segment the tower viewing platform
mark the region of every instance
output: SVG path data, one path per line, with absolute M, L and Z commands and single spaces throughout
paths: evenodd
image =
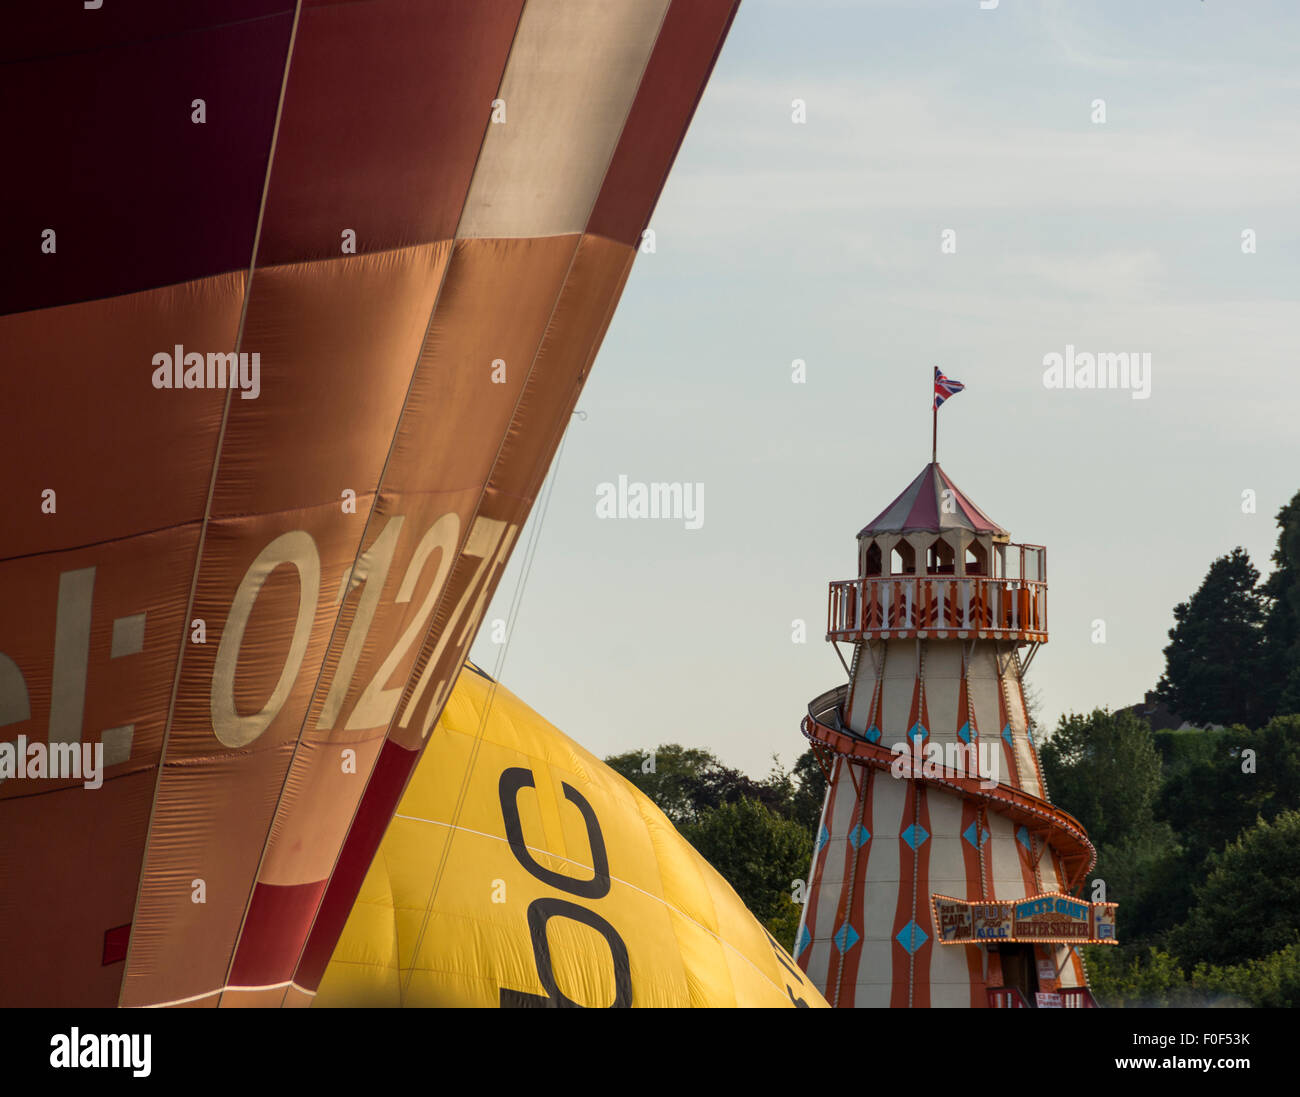
M 873 575 L 830 583 L 827 634 L 828 640 L 852 642 L 871 639 L 938 638 L 991 638 L 1043 643 L 1047 641 L 1047 588 L 1043 547 L 1009 544 L 1001 547 L 1018 550 L 1023 570 L 1026 560 L 1036 564 L 1028 577 L 1022 572 L 1010 577 L 1001 574 L 957 576 L 927 569 L 923 574 Z
M 851 642 L 874 639 L 995 639 L 1038 644 L 1047 641 L 1046 554 L 1044 546 L 1011 543 L 1008 534 L 994 523 L 959 490 L 936 463 L 930 463 L 889 506 L 859 532 L 859 578 L 832 582 L 829 588 L 827 640 Z

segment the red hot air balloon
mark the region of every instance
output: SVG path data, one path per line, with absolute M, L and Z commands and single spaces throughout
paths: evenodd
M 0 466 L 5 469 L 0 579 L 0 1004 L 125 1005 L 305 1002 L 319 981 L 370 861 L 449 691 L 582 389 L 653 207 L 735 11 L 734 0 L 377 0 L 366 5 L 284 0 L 106 1 L 100 5 L 27 5 L 8 17 L 0 76 L 13 169 L 3 179 L 9 249 L 0 268 Z

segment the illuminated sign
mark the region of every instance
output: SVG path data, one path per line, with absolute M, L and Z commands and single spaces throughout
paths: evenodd
M 975 901 L 939 895 L 932 896 L 935 923 L 940 944 L 976 944 L 993 941 L 1020 942 L 1116 943 L 1115 914 L 1117 904 L 1087 902 L 1059 893 L 1047 893 L 1012 901 Z

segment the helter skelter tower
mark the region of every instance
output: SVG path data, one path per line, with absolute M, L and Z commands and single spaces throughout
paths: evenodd
M 1026 713 L 1022 676 L 1047 635 L 1045 548 L 1011 543 L 1009 534 L 988 518 L 932 460 L 890 505 L 858 533 L 858 579 L 830 583 L 828 641 L 853 645 L 847 683 L 812 700 L 802 728 L 829 779 L 796 949 L 797 961 L 833 1006 L 885 1007 L 1093 1005 L 1077 944 L 1114 943 L 1115 905 L 1075 898 L 1096 858 L 1082 825 L 1050 802 Z M 984 776 L 970 762 L 983 756 Z

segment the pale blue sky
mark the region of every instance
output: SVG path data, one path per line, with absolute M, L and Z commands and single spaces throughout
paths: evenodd
M 1196 588 L 1213 558 L 1241 543 L 1266 573 L 1278 509 L 1300 486 L 1295 376 L 1300 354 L 1300 7 L 1290 3 L 1159 0 L 1073 4 L 1006 0 L 984 12 L 977 1 L 745 0 L 653 219 L 658 251 L 638 258 L 571 427 L 501 680 L 551 721 L 598 755 L 673 741 L 702 746 L 758 776 L 776 751 L 788 765 L 805 746 L 797 727 L 810 697 L 845 680 L 824 634 L 827 581 L 855 575 L 855 535 L 929 460 L 931 365 L 968 385 L 940 411 L 940 462 L 957 484 L 1016 540 L 1047 545 L 1051 638 L 1030 671 L 1049 724 L 1061 713 L 1136 702 L 1161 674 L 1173 606 Z M 690 532 L 680 521 L 598 520 L 595 485 L 623 474 L 632 480 L 704 482 L 704 528 Z M 1150 352 L 1152 394 L 1044 389 L 1042 357 L 1071 343 L 1080 350 Z M 490 620 L 505 617 L 521 574 L 522 538 L 472 653 L 489 672 L 498 664 Z M 791 99 L 807 101 L 807 125 L 791 124 Z M 956 230 L 957 254 L 940 254 L 942 230 Z M 794 358 L 807 360 L 807 384 L 790 383 Z M 794 618 L 808 621 L 807 644 L 790 642 Z M 1257 254 L 1242 254 L 1241 231 L 1256 231 Z M 1093 619 L 1106 620 L 1107 643 L 1091 643 Z M 1257 514 L 1241 513 L 1243 490 L 1257 492 Z M 1092 124 L 1092 100 L 1105 99 L 1107 123 Z

